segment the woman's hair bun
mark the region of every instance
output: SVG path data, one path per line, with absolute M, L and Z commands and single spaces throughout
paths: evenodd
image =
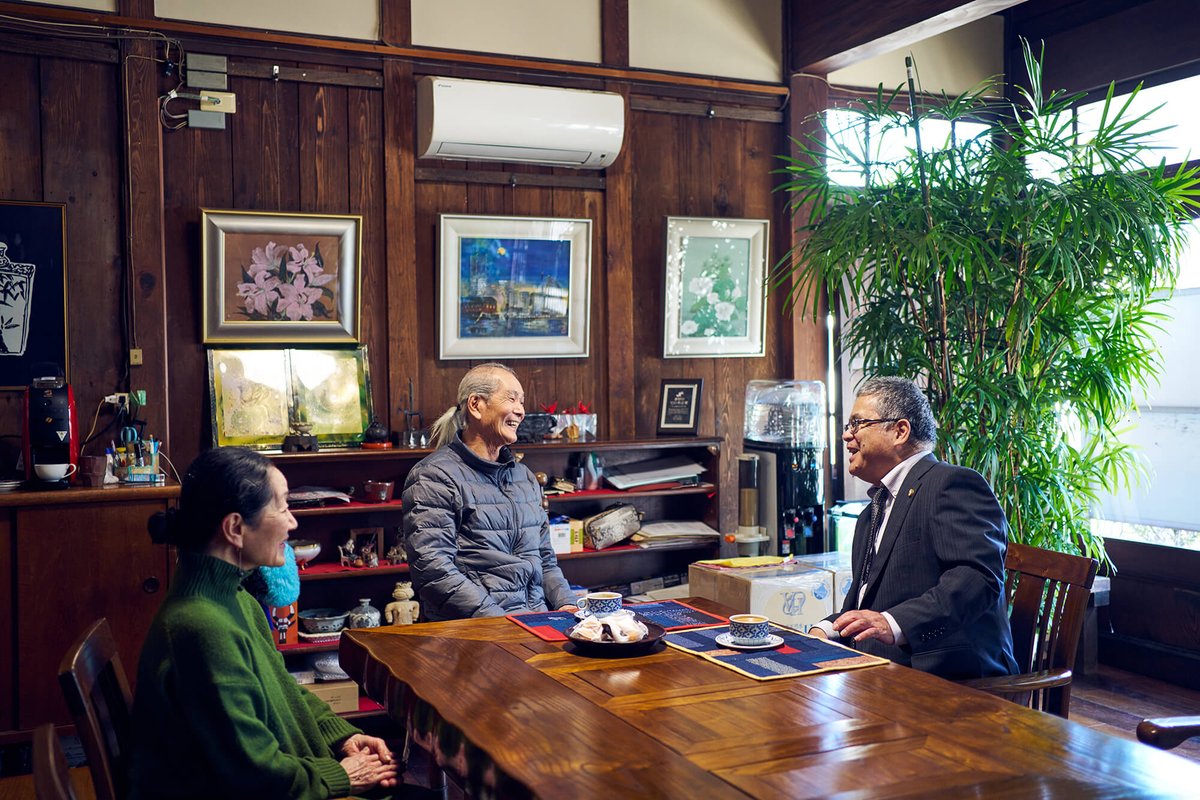
M 179 525 L 178 512 L 176 508 L 170 508 L 165 511 L 156 512 L 148 519 L 148 531 L 153 544 L 174 544 L 178 542 Z

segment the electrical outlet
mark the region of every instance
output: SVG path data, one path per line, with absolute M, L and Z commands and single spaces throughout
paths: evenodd
M 230 114 L 236 113 L 236 95 L 232 93 L 207 90 L 201 90 L 200 95 L 199 108 L 204 111 L 219 112 Z
M 129 362 L 131 366 L 141 366 L 143 363 L 143 351 L 139 348 L 132 348 L 129 352 Z
M 119 407 L 127 407 L 129 403 L 129 393 L 114 393 L 105 396 L 104 402 Z

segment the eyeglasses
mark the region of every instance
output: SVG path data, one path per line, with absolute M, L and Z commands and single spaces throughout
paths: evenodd
M 884 418 L 870 419 L 852 418 L 843 426 L 843 431 L 856 434 L 860 427 L 868 426 L 879 423 L 889 423 L 899 421 L 904 418 Z

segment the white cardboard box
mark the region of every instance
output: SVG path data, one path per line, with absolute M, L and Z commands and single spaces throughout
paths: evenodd
M 761 614 L 778 623 L 806 631 L 814 624 L 834 612 L 833 572 L 793 562 L 785 566 L 732 569 L 693 564 L 689 567 L 689 583 L 691 594 L 714 600 L 740 612 Z
M 796 556 L 795 560 L 806 565 L 831 571 L 834 577 L 834 610 L 839 610 L 843 607 L 845 598 L 850 589 L 853 579 L 853 574 L 851 560 L 851 554 L 846 552 L 831 552 L 825 553 Z
M 571 537 L 571 524 L 569 518 L 562 521 L 549 523 L 549 533 L 553 550 L 557 554 L 563 554 L 572 552 Z

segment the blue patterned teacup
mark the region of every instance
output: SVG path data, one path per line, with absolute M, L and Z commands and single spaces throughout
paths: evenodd
M 730 617 L 729 634 L 734 643 L 748 646 L 762 644 L 768 640 L 769 632 L 769 620 L 766 616 L 751 614 L 737 614 Z
M 588 594 L 578 602 L 578 608 L 586 614 L 598 616 L 604 616 L 618 612 L 622 607 L 622 597 L 619 593 L 611 592 L 593 592 Z

